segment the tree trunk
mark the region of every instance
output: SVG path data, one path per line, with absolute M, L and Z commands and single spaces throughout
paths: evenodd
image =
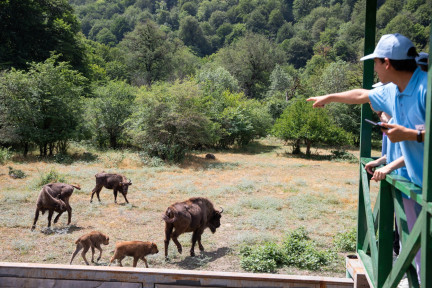
M 309 156 L 311 155 L 310 149 L 311 147 L 311 142 L 310 140 L 306 140 L 307 149 L 306 150 L 306 155 Z
M 112 148 L 116 149 L 117 147 L 117 137 L 114 135 L 110 135 L 110 144 L 111 148 Z
M 295 140 L 295 141 L 293 145 L 293 149 L 292 154 L 300 154 L 301 150 L 300 152 L 300 141 L 302 140 L 299 139 Z
M 23 155 L 25 157 L 27 157 L 28 152 L 29 148 L 29 146 L 28 142 L 24 142 L 24 146 Z

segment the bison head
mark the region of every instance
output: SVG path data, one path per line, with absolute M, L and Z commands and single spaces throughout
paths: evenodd
M 220 226 L 220 220 L 222 215 L 223 209 L 220 210 L 222 211 L 217 211 L 216 209 L 213 213 L 211 218 L 209 219 L 208 226 L 212 233 L 215 233 L 217 228 L 221 227 Z
M 103 238 L 103 244 L 105 245 L 109 245 L 109 237 L 105 235 L 103 236 L 104 240 Z
M 64 201 L 58 198 L 54 198 L 58 201 L 55 201 L 54 206 L 54 210 L 57 211 L 66 211 L 66 205 Z
M 120 182 L 121 191 L 123 195 L 126 195 L 128 191 L 128 187 L 133 184 L 132 183 L 130 179 L 128 183 L 126 180 L 128 179 L 124 179 L 124 181 Z
M 154 243 L 152 243 L 151 246 L 151 252 L 149 253 L 153 254 L 157 254 L 159 251 L 157 245 Z

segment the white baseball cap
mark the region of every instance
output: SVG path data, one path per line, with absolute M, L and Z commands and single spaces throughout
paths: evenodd
M 382 36 L 377 45 L 373 53 L 365 56 L 360 59 L 360 61 L 377 58 L 388 58 L 394 60 L 402 60 L 415 59 L 415 56 L 408 56 L 408 52 L 410 48 L 415 47 L 413 43 L 406 37 L 398 33 L 393 34 L 387 34 Z

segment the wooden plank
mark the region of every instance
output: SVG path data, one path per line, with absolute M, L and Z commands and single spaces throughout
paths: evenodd
M 294 275 L 270 274 L 202 271 L 190 270 L 157 269 L 149 268 L 118 267 L 96 266 L 72 265 L 65 265 L 30 263 L 10 263 L 0 262 L 0 287 L 3 287 L 2 280 L 8 278 L 56 279 L 63 280 L 79 280 L 94 281 L 103 283 L 116 282 L 119 288 L 124 283 L 141 283 L 143 288 L 153 288 L 157 285 L 170 285 L 177 288 L 179 285 L 195 287 L 270 287 L 274 288 L 279 287 L 335 288 L 353 288 L 353 280 L 349 278 L 344 278 Z M 41 285 L 38 287 L 49 287 L 49 285 Z M 80 288 L 85 287 L 80 285 Z
M 371 286 L 369 283 L 366 273 L 366 271 L 360 259 L 355 255 L 348 255 L 346 259 L 346 267 L 347 271 L 354 281 L 354 288 L 370 288 Z
M 132 283 L 110 282 L 75 280 L 49 279 L 21 278 L 11 277 L 0 277 L 0 287 L 5 288 L 20 288 L 39 287 L 62 288 L 73 288 L 77 287 L 82 288 L 141 288 L 144 286 L 140 283 Z

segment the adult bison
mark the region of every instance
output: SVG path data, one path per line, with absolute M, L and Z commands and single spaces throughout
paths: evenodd
M 215 233 L 217 228 L 220 227 L 220 220 L 222 215 L 223 209 L 221 211 L 215 210 L 213 205 L 210 200 L 200 197 L 194 197 L 182 202 L 178 202 L 168 207 L 162 219 L 166 222 L 165 229 L 165 256 L 167 259 L 168 253 L 168 247 L 171 237 L 176 245 L 179 253 L 182 253 L 182 247 L 178 240 L 178 236 L 186 232 L 192 232 L 192 246 L 190 252 L 190 256 L 195 256 L 194 249 L 195 243 L 198 241 L 200 251 L 205 250 L 201 243 L 201 236 L 206 228 L 210 229 L 212 233 Z
M 79 186 L 62 183 L 50 183 L 43 186 L 39 194 L 36 205 L 36 209 L 34 221 L 31 230 L 35 229 L 39 214 L 40 210 L 44 214 L 47 210 L 49 211 L 48 218 L 48 227 L 50 227 L 52 218 L 53 212 L 58 212 L 58 214 L 54 220 L 54 223 L 56 223 L 63 212 L 68 211 L 68 225 L 71 223 L 72 209 L 69 203 L 69 199 L 71 196 L 75 188 L 80 190 L 81 188 Z
M 96 179 L 96 185 L 92 192 L 90 202 L 91 203 L 94 195 L 96 192 L 99 202 L 101 201 L 99 195 L 102 188 L 104 187 L 108 189 L 112 189 L 114 194 L 114 202 L 117 203 L 117 195 L 119 191 L 122 194 L 126 202 L 129 203 L 126 196 L 128 191 L 128 187 L 133 184 L 130 179 L 129 181 L 126 177 L 119 174 L 113 174 L 101 172 L 95 175 Z

